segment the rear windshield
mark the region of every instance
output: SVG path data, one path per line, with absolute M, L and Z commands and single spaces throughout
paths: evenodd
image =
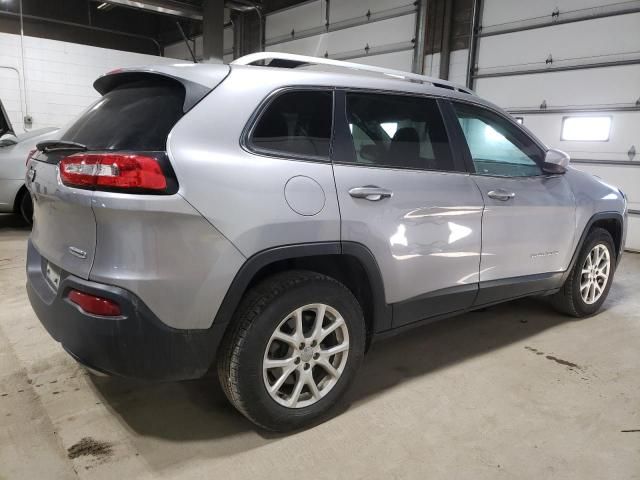
M 161 83 L 137 82 L 121 86 L 107 93 L 81 116 L 66 132 L 62 140 L 77 142 L 87 146 L 91 150 L 131 150 L 154 151 L 165 150 L 168 134 L 183 114 L 183 107 L 185 95 L 184 89 L 181 85 L 173 83 Z

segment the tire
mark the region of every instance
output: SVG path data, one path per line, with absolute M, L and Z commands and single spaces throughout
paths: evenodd
M 346 391 L 362 362 L 365 348 L 365 325 L 361 307 L 353 295 L 345 286 L 334 279 L 318 273 L 306 271 L 289 271 L 267 278 L 245 295 L 223 339 L 218 357 L 218 374 L 221 385 L 230 402 L 246 417 L 261 428 L 281 432 L 302 428 L 327 417 Z M 267 362 L 287 362 L 286 367 L 271 367 L 265 370 Z M 320 311 L 325 312 L 317 334 L 313 336 Z M 312 338 L 320 339 L 322 333 L 334 328 L 324 339 L 314 345 Z M 285 373 L 289 368 L 285 382 L 277 389 L 277 383 Z M 303 331 L 305 349 L 300 349 L 299 341 L 303 338 L 296 333 Z M 330 348 L 345 349 L 329 357 Z M 334 375 L 330 375 L 325 363 L 334 369 Z M 313 392 L 311 381 L 317 386 Z M 298 389 L 299 382 L 303 384 L 302 390 Z M 274 393 L 269 393 L 268 388 L 274 389 Z M 286 341 L 279 340 L 283 334 Z
M 552 306 L 562 313 L 579 318 L 593 315 L 599 310 L 606 299 L 612 283 L 616 264 L 616 254 L 613 239 L 609 232 L 601 228 L 594 228 L 588 235 L 573 267 L 561 290 L 551 297 Z M 606 250 L 608 265 L 607 277 L 603 280 L 602 275 L 588 273 L 582 274 L 583 270 L 588 271 L 595 271 L 588 265 L 590 255 L 594 252 L 596 248 Z M 601 291 L 594 287 L 584 287 L 590 280 L 589 275 L 594 275 L 593 279 L 600 287 Z M 599 296 L 593 298 L 589 297 L 592 291 Z M 593 258 L 596 258 L 601 250 L 597 251 Z M 587 297 L 582 296 L 586 292 Z M 599 264 L 604 266 L 603 261 Z
M 32 199 L 28 191 L 25 188 L 21 193 L 19 199 L 17 203 L 17 213 L 19 213 L 22 219 L 30 226 L 33 224 L 33 206 Z

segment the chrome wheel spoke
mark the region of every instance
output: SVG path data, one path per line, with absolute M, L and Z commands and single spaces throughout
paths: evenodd
M 288 367 L 294 364 L 294 358 L 292 357 L 282 359 L 266 359 L 263 364 L 265 369 L 281 368 Z
M 318 399 L 321 398 L 321 394 L 316 383 L 315 382 L 312 375 L 310 374 L 309 373 L 307 380 L 307 385 L 309 388 L 314 399 Z
M 305 382 L 303 379 L 301 374 L 298 374 L 298 377 L 295 386 L 288 402 L 289 406 L 294 407 L 297 405 L 303 388 L 304 388 Z
M 278 330 L 273 334 L 272 339 L 274 339 L 283 342 L 289 345 L 294 347 L 298 345 L 299 342 L 297 338 L 294 336 L 287 334 L 284 333 L 279 330 Z
M 343 343 L 330 348 L 321 350 L 321 355 L 328 357 L 330 357 L 334 355 L 342 352 L 348 350 L 349 346 L 348 342 L 343 342 Z
M 336 378 L 340 375 L 339 374 L 335 367 L 331 364 L 327 358 L 324 358 L 320 357 L 322 358 L 318 360 L 317 364 L 323 368 L 331 377 Z
M 299 341 L 305 340 L 304 339 L 303 325 L 302 318 L 302 313 L 303 313 L 302 309 L 297 309 L 294 314 L 295 321 L 295 325 L 294 338 Z
M 284 383 L 294 371 L 295 367 L 291 366 L 285 370 L 274 384 L 269 388 L 272 393 L 277 391 L 281 388 Z
M 326 312 L 326 305 L 320 303 L 316 311 L 316 317 L 314 323 L 313 330 L 311 336 L 311 338 L 315 340 L 319 343 L 320 339 L 320 335 L 322 331 L 322 327 L 324 320 Z
M 324 340 L 327 336 L 336 330 L 344 325 L 344 320 L 341 316 L 335 319 L 335 320 L 330 326 L 325 329 L 324 328 L 321 332 L 320 341 Z

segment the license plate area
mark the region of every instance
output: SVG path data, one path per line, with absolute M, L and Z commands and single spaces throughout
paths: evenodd
M 45 275 L 48 282 L 53 289 L 57 292 L 60 282 L 60 270 L 48 262 L 46 262 L 45 267 Z

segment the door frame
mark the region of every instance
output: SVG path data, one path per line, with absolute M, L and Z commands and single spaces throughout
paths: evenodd
M 518 130 L 519 134 L 525 137 L 531 141 L 540 149 L 542 154 L 540 159 L 533 159 L 541 169 L 542 173 L 534 177 L 543 177 L 558 176 L 562 174 L 545 173 L 542 168 L 544 161 L 544 155 L 549 149 L 536 137 L 515 120 L 512 116 L 487 105 L 456 98 L 454 99 L 446 98 L 441 101 L 441 108 L 448 129 L 455 138 L 456 143 L 459 144 L 461 154 L 468 173 L 472 175 L 477 175 L 471 154 L 464 134 L 457 119 L 453 103 L 460 103 L 469 105 L 477 108 L 486 110 L 496 115 L 509 123 Z M 515 178 L 512 177 L 497 175 L 482 175 L 498 178 Z
M 454 170 L 444 171 L 450 173 L 469 173 L 464 147 L 458 142 L 456 127 L 448 117 L 453 111 L 446 97 L 433 94 L 386 90 L 371 88 L 339 87 L 334 90 L 334 98 L 332 142 L 330 157 L 332 164 L 354 165 L 364 168 L 369 167 L 352 162 L 337 161 L 336 158 L 355 158 L 355 153 L 348 124 L 346 97 L 347 93 L 362 93 L 376 95 L 389 95 L 429 99 L 436 101 L 447 135 L 453 162 Z M 384 165 L 372 165 L 371 168 L 398 170 L 414 170 L 422 172 L 437 171 L 441 170 L 418 169 Z
M 455 120 L 455 114 L 446 97 L 430 94 L 375 89 L 342 87 L 334 91 L 334 112 L 331 149 L 330 156 L 332 164 L 363 168 L 371 168 L 392 170 L 411 170 L 423 173 L 436 172 L 444 172 L 440 170 L 418 169 L 384 165 L 359 165 L 355 162 L 356 154 L 348 122 L 346 97 L 349 92 L 384 95 L 390 95 L 430 99 L 436 102 L 447 136 L 454 169 L 444 173 L 469 176 L 465 153 L 468 157 L 468 148 L 459 141 L 460 130 L 451 120 L 451 114 Z M 386 331 L 394 331 L 456 315 L 470 309 L 474 305 L 478 292 L 478 282 L 448 287 L 438 290 L 426 292 L 399 302 L 387 304 L 391 314 L 387 319 L 389 323 L 375 333 Z M 356 243 L 340 239 L 343 245 Z M 349 162 L 337 160 L 345 158 L 353 160 Z
M 8 133 L 12 133 L 15 134 L 15 132 L 12 125 L 9 117 L 5 109 L 1 100 L 0 101 L 0 114 L 3 120 L 7 127 L 7 130 L 5 131 L 0 130 L 0 136 L 4 135 Z
M 480 281 L 478 292 L 474 306 L 481 307 L 535 294 L 544 295 L 554 293 L 561 288 L 567 275 L 567 271 L 562 272 L 550 272 L 491 280 Z M 446 114 L 446 121 L 455 141 L 459 143 L 468 173 L 473 177 L 479 176 L 497 178 L 514 179 L 519 177 L 496 175 L 477 175 L 470 150 L 463 131 L 460 126 L 451 99 L 442 102 L 442 109 Z M 534 160 L 541 169 L 541 174 L 521 178 L 544 178 L 561 176 L 561 174 L 545 173 L 542 169 L 542 163 L 544 159 L 544 154 L 548 149 L 534 136 L 527 131 L 509 115 L 482 104 L 456 99 L 452 101 L 468 104 L 480 109 L 484 109 L 490 111 L 517 128 L 520 134 L 532 141 L 542 152 L 541 158 Z

